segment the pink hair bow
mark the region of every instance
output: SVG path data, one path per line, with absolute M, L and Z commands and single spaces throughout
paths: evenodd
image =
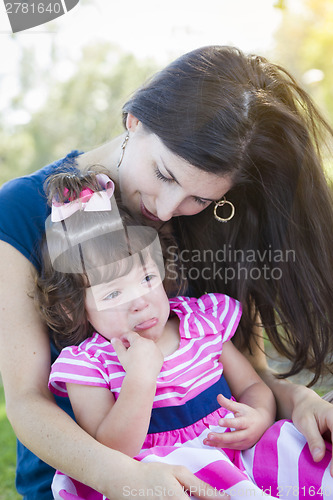
M 54 197 L 52 201 L 51 216 L 51 222 L 58 222 L 66 219 L 78 211 L 84 211 L 88 212 L 99 211 L 111 211 L 111 204 L 110 200 L 114 192 L 114 183 L 106 174 L 98 174 L 96 178 L 102 189 L 101 191 L 95 192 L 88 188 L 83 189 L 80 194 L 79 198 L 63 203 L 58 202 Z

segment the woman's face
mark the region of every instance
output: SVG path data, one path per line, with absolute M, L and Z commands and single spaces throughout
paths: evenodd
M 227 176 L 222 177 L 205 172 L 187 162 L 170 151 L 155 134 L 146 133 L 141 123 L 133 115 L 128 115 L 127 126 L 129 133 L 129 138 L 121 165 L 119 169 L 119 184 L 123 202 L 133 214 L 141 214 L 147 219 L 156 222 L 169 220 L 173 217 L 183 215 L 193 215 L 203 210 L 211 203 L 222 198 L 232 186 L 231 177 Z

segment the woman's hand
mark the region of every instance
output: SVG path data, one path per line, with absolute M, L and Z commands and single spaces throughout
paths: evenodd
M 220 433 L 212 432 L 208 436 L 204 441 L 205 445 L 213 446 L 222 448 L 224 447 L 239 450 L 244 450 L 250 448 L 256 443 L 271 424 L 273 423 L 270 415 L 265 408 L 260 408 L 256 409 L 246 404 L 237 402 L 226 398 L 220 394 L 217 398 L 220 405 L 234 414 L 234 418 L 221 418 L 218 422 L 220 426 L 235 429 L 230 432 L 224 432 Z
M 158 463 L 150 463 L 136 462 L 137 465 L 133 465 L 133 470 L 129 471 L 128 478 L 128 484 L 122 487 L 123 494 L 123 498 L 144 498 L 148 500 L 186 500 L 191 496 L 200 499 L 222 498 L 226 500 L 230 498 L 228 495 L 208 485 L 193 474 L 184 466 L 177 466 Z M 108 498 L 115 498 L 115 496 L 111 496 Z
M 308 443 L 311 455 L 314 461 L 318 462 L 323 458 L 326 448 L 324 438 L 330 442 L 332 441 L 333 433 L 333 405 L 319 397 L 313 390 L 303 386 L 295 384 L 283 379 L 278 379 L 273 371 L 268 368 L 259 370 L 260 375 L 273 391 L 277 403 L 279 419 L 291 419 L 296 427 L 305 437 Z M 330 467 L 330 472 L 333 478 L 333 458 Z
M 333 442 L 333 405 L 319 397 L 313 390 L 301 386 L 297 386 L 297 391 L 295 394 L 295 402 L 292 414 L 292 419 L 295 426 L 305 437 L 308 443 L 312 457 L 315 462 L 319 462 L 323 458 L 326 449 L 324 439 Z M 332 459 L 330 469 L 331 476 L 333 477 L 333 457 Z

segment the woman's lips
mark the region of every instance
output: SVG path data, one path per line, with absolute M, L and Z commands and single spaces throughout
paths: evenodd
M 160 219 L 149 211 L 145 206 L 143 202 L 141 201 L 140 207 L 142 215 L 147 218 L 151 220 L 156 222 L 160 222 Z
M 151 328 L 155 326 L 157 324 L 158 320 L 157 318 L 152 318 L 150 319 L 145 321 L 138 324 L 134 327 L 134 331 L 140 332 Z

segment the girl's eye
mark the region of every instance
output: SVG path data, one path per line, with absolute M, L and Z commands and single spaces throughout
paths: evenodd
M 164 182 L 168 182 L 170 183 L 174 182 L 174 179 L 170 178 L 167 177 L 162 174 L 160 170 L 156 167 L 155 170 L 155 175 L 157 178 L 158 179 Z
M 157 278 L 157 275 L 154 273 L 149 273 L 151 274 L 147 274 L 144 278 L 142 282 L 142 284 L 149 284 L 149 286 L 154 279 L 154 282 Z
M 155 276 L 154 274 L 148 274 L 150 275 L 146 275 L 144 279 L 144 282 L 149 282 L 153 280 Z
M 113 291 L 103 298 L 103 300 L 111 300 L 116 298 L 122 293 L 119 291 Z

